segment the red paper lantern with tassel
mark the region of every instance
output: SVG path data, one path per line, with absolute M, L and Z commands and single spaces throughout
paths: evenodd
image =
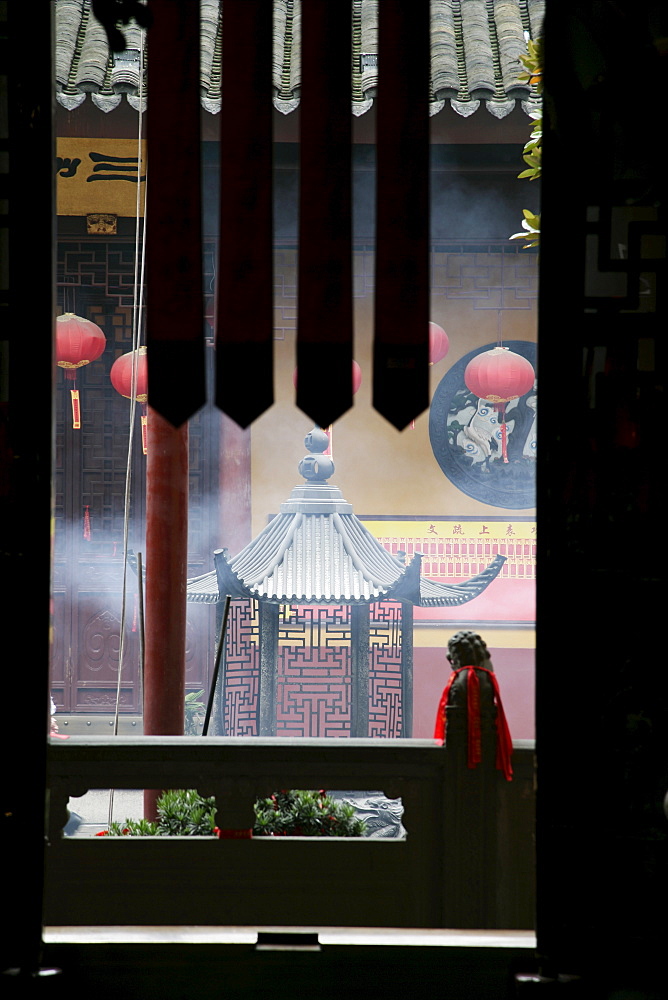
M 100 357 L 106 347 L 106 338 L 102 330 L 95 323 L 71 313 L 65 313 L 57 317 L 56 326 L 56 359 L 58 366 L 64 370 L 66 379 L 74 383 L 70 389 L 72 403 L 73 429 L 81 428 L 79 391 L 76 385 L 77 370 Z
M 142 346 L 135 352 L 129 352 L 119 357 L 112 366 L 110 374 L 112 385 L 122 396 L 132 399 L 133 373 L 133 359 L 136 353 L 136 390 L 135 399 L 142 405 L 141 424 L 143 453 L 146 454 L 146 432 L 148 389 L 148 376 L 147 353 L 146 347 Z
M 518 398 L 526 393 L 533 387 L 535 380 L 535 373 L 532 365 L 526 358 L 502 346 L 498 346 L 475 356 L 468 364 L 464 374 L 464 380 L 468 389 L 480 398 L 491 402 L 499 414 L 502 436 L 502 447 L 503 461 L 507 463 L 507 435 L 505 419 L 506 403 Z

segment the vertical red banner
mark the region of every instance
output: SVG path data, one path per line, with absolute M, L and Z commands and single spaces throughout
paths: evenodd
M 187 548 L 188 524 L 188 427 L 175 428 L 149 407 L 148 424 L 146 555 L 145 673 L 144 678 L 144 735 L 183 735 L 185 686 Z
M 241 426 L 246 427 L 273 403 L 273 293 L 272 198 L 272 21 L 273 5 L 265 0 L 224 0 L 222 30 L 222 106 L 220 126 L 220 221 L 216 313 L 216 405 Z
M 400 430 L 428 406 L 429 316 L 429 138 L 430 4 L 422 0 L 411 4 L 401 0 L 384 0 L 379 5 L 379 33 L 377 116 L 377 201 L 373 407 Z
M 151 407 L 173 425 L 178 427 L 203 405 L 206 398 L 203 317 L 203 294 L 201 244 L 200 111 L 200 86 L 199 69 L 200 32 L 199 3 L 177 3 L 172 0 L 151 0 L 152 23 L 148 33 L 149 64 L 147 130 L 147 153 L 150 193 L 145 214 L 147 251 L 146 266 L 147 335 Z
M 352 126 L 351 97 L 351 4 L 311 0 L 302 6 L 302 81 L 300 105 L 300 184 L 297 362 L 297 405 L 320 426 L 327 427 L 352 406 L 353 315 L 352 304 L 351 136 Z

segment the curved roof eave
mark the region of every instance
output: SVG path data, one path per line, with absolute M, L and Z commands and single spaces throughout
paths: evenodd
M 269 523 L 257 537 L 232 559 L 225 555 L 226 568 L 220 563 L 221 584 L 233 588 L 243 587 L 248 597 L 274 603 L 367 603 L 384 598 L 404 571 L 403 566 L 376 540 L 353 514 L 335 511 L 306 513 L 296 510 L 290 513 L 281 513 Z
M 419 606 L 424 607 L 447 607 L 458 606 L 468 602 L 480 595 L 499 574 L 506 560 L 505 556 L 497 555 L 487 567 L 480 573 L 468 580 L 455 584 L 446 583 L 421 576 L 420 583 L 420 595 Z
M 364 593 L 360 587 L 357 592 L 339 590 L 328 593 L 307 593 L 303 587 L 292 588 L 292 592 L 272 588 L 273 574 L 265 578 L 262 585 L 247 585 L 232 567 L 235 560 L 230 558 L 226 550 L 218 550 L 215 555 L 217 570 L 187 581 L 187 602 L 204 603 L 216 603 L 224 594 L 234 599 L 250 599 L 268 603 L 321 604 L 366 604 L 384 600 L 398 600 L 422 607 L 459 606 L 472 600 L 485 590 L 500 572 L 507 558 L 498 554 L 482 572 L 462 583 L 452 584 L 434 580 L 421 576 L 420 571 L 422 555 L 418 553 L 409 564 L 400 571 L 394 583 L 386 588 L 370 588 Z
M 526 51 L 526 39 L 540 37 L 546 0 L 468 0 L 464 3 L 454 3 L 449 0 L 432 0 L 430 114 L 436 114 L 449 104 L 456 113 L 466 118 L 484 105 L 494 117 L 503 118 L 519 104 L 530 117 L 539 112 L 540 102 L 532 88 L 517 78 L 523 69 L 518 56 Z M 99 109 L 108 112 L 120 105 L 123 95 L 135 109 L 139 104 L 141 32 L 133 21 L 123 29 L 128 47 L 124 53 L 111 57 L 103 30 L 91 13 L 91 0 L 56 0 L 56 99 L 69 111 L 83 103 L 89 94 Z M 301 83 L 300 36 L 301 0 L 274 0 L 273 104 L 278 111 L 287 115 L 299 107 Z M 373 106 L 378 80 L 377 0 L 352 0 L 353 49 L 351 89 L 351 113 L 360 116 Z M 200 70 L 202 108 L 215 115 L 221 111 L 221 49 L 223 0 L 200 0 L 201 47 Z M 148 93 L 145 79 L 142 93 Z

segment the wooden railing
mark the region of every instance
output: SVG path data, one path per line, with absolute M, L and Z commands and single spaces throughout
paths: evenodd
M 50 819 L 44 919 L 46 924 L 100 925 L 306 925 L 327 926 L 532 928 L 533 913 L 533 749 L 529 743 L 514 746 L 515 781 L 507 784 L 496 771 L 462 774 L 453 757 L 431 740 L 324 739 L 72 737 L 49 746 Z M 282 788 L 375 789 L 403 801 L 406 838 L 394 840 L 367 838 L 259 838 L 247 839 L 103 837 L 63 837 L 68 798 L 97 789 L 192 788 L 217 798 L 216 822 L 222 829 L 251 829 L 254 799 Z

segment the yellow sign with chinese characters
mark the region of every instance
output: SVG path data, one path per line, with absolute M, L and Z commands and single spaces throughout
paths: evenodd
M 374 536 L 383 542 L 387 539 L 407 539 L 431 542 L 438 540 L 456 540 L 479 541 L 484 538 L 498 540 L 518 539 L 536 541 L 536 521 L 497 517 L 490 519 L 449 519 L 392 520 L 363 518 L 364 525 Z
M 137 139 L 104 139 L 68 138 L 58 137 L 56 147 L 56 180 L 57 214 L 61 216 L 85 216 L 98 213 L 126 217 L 135 217 L 137 210 L 137 186 L 140 186 L 139 214 L 143 217 L 144 207 L 146 159 L 146 142 L 142 140 L 141 165 L 139 161 Z
M 415 554 L 422 554 L 422 571 L 425 576 L 440 580 L 469 578 L 482 571 L 496 555 L 504 556 L 506 563 L 503 572 L 504 578 L 528 580 L 535 578 L 536 544 L 536 524 L 533 519 L 495 518 L 485 519 L 452 518 L 418 519 L 387 519 L 362 518 L 364 525 L 391 554 L 410 562 Z

